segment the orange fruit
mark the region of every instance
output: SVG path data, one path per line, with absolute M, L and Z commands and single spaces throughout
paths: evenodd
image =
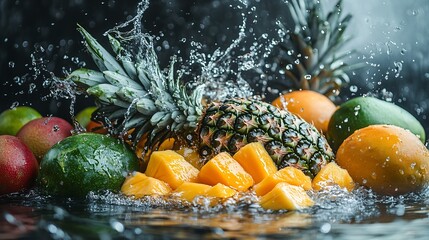
M 390 195 L 399 195 L 421 190 L 429 183 L 429 151 L 416 135 L 405 129 L 391 125 L 372 125 L 356 131 L 345 140 L 339 148 L 336 157 L 336 161 L 340 167 L 346 169 L 355 182 L 370 188 L 379 194 Z
M 102 134 L 107 134 L 108 132 L 108 130 L 104 127 L 102 123 L 91 120 L 90 121 L 86 126 L 87 133 L 88 132 L 90 132 Z
M 319 131 L 326 133 L 328 128 L 329 121 L 331 117 L 337 108 L 335 104 L 327 97 L 317 92 L 309 90 L 301 90 L 299 91 L 293 91 L 285 94 L 279 97 L 272 102 L 273 105 L 277 107 L 282 109 L 286 109 L 292 113 L 299 116 L 308 122 L 313 124 Z
M 0 115 L 0 135 L 16 135 L 20 128 L 30 121 L 42 117 L 40 113 L 36 110 L 30 107 L 26 106 L 20 106 L 10 109 L 3 111 Z

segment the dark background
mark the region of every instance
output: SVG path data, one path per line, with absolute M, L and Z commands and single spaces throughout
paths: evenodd
M 36 67 L 32 65 L 32 56 L 58 77 L 64 77 L 66 72 L 73 70 L 84 64 L 88 67 L 94 67 L 88 54 L 84 51 L 80 36 L 76 30 L 76 23 L 80 24 L 103 43 L 107 43 L 102 35 L 105 31 L 134 16 L 139 1 L 120 1 L 116 0 L 96 1 L 74 0 L 0 0 L 0 112 L 15 105 L 32 105 L 44 115 L 50 114 L 69 117 L 70 100 L 50 98 L 48 89 L 43 87 L 43 76 L 34 79 Z M 429 30 L 427 22 L 429 18 L 429 1 L 423 0 L 404 1 L 400 0 L 382 1 L 364 0 L 358 1 L 344 0 L 344 11 L 352 13 L 354 17 L 348 33 L 355 38 L 347 47 L 357 49 L 358 53 L 347 61 L 352 62 L 366 62 L 366 67 L 351 74 L 352 82 L 350 86 L 343 89 L 342 98 L 368 93 L 387 100 L 391 100 L 411 112 L 425 127 L 429 134 L 429 123 L 427 119 L 429 108 L 429 62 L 427 58 L 429 51 Z M 185 0 L 153 0 L 144 17 L 144 28 L 153 34 L 161 36 L 157 43 L 163 46 L 160 53 L 161 66 L 166 66 L 170 55 L 177 53 L 186 56 L 190 48 L 190 40 L 202 42 L 207 53 L 212 52 L 218 47 L 228 46 L 237 36 L 242 19 L 241 14 L 250 12 L 247 30 L 256 37 L 265 32 L 271 37 L 275 37 L 276 31 L 275 21 L 279 19 L 287 25 L 290 21 L 286 4 L 282 0 L 264 1 L 249 1 L 249 9 L 229 6 L 240 6 L 239 1 Z M 76 105 L 76 112 L 91 104 L 92 100 L 80 96 Z M 252 5 L 257 7 L 255 11 L 249 10 Z M 329 5 L 335 1 L 321 1 Z M 267 94 L 268 99 L 274 97 Z M 271 78 L 277 78 L 275 73 Z

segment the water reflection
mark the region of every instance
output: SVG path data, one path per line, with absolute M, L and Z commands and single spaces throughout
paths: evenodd
M 331 189 L 330 192 L 312 193 L 316 203 L 315 207 L 302 211 L 285 211 L 277 212 L 265 211 L 250 201 L 236 202 L 234 206 L 229 202 L 219 206 L 210 208 L 189 204 L 146 198 L 142 200 L 134 200 L 115 193 L 107 192 L 96 194 L 92 193 L 85 199 L 58 199 L 39 194 L 37 190 L 16 194 L 12 194 L 0 197 L 0 239 L 85 239 L 89 238 L 102 239 L 134 239 L 138 238 L 151 239 L 163 238 L 168 239 L 258 238 L 327 239 L 359 239 L 366 238 L 391 239 L 402 238 L 406 236 L 417 239 L 425 237 L 429 232 L 427 228 L 429 209 L 427 202 L 428 191 L 419 194 L 397 197 L 380 197 L 367 190 L 359 189 L 351 194 L 344 192 L 340 189 Z

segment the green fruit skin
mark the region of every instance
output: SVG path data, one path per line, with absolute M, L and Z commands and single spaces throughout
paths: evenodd
M 88 107 L 79 112 L 76 116 L 76 120 L 85 128 L 91 120 L 91 116 L 93 112 L 98 108 L 94 106 L 90 106 L 92 107 Z
M 54 145 L 47 153 L 40 163 L 39 174 L 37 182 L 41 189 L 54 196 L 80 197 L 84 197 L 91 191 L 109 190 L 114 191 L 119 191 L 125 179 L 126 175 L 130 172 L 139 170 L 139 161 L 135 154 L 126 145 L 119 140 L 109 136 L 93 133 L 83 133 L 77 135 L 71 136 Z
M 394 104 L 372 97 L 357 97 L 342 104 L 334 113 L 329 122 L 327 137 L 331 147 L 336 151 L 345 139 L 355 131 L 370 125 L 383 124 L 393 125 L 407 129 L 418 136 L 423 143 L 425 142 L 425 130 L 419 121 L 411 114 L 402 108 Z
M 37 119 L 43 116 L 36 110 L 31 107 L 25 106 L 19 106 L 15 108 L 3 111 L 0 115 L 0 135 L 10 135 L 15 136 L 20 129 L 27 123 L 32 120 Z

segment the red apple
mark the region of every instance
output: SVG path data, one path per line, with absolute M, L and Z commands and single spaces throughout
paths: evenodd
M 44 156 L 49 149 L 55 144 L 67 137 L 70 136 L 73 129 L 73 127 L 70 123 L 63 119 L 58 117 L 45 117 L 30 121 L 22 127 L 16 136 L 22 140 L 30 149 L 38 160 L 39 162 Z
M 0 195 L 19 191 L 33 185 L 37 176 L 38 170 L 38 162 L 37 160 L 29 148 L 17 137 L 8 135 L 0 135 Z

